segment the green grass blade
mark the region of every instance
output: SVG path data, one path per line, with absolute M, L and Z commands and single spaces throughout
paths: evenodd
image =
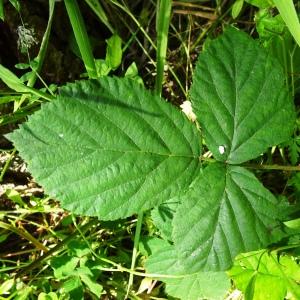
M 299 21 L 295 7 L 292 0 L 273 0 L 274 3 L 280 13 L 281 16 L 288 27 L 291 33 L 299 46 L 300 46 L 300 26 Z
M 3 22 L 4 20 L 4 5 L 3 0 L 0 0 L 0 18 Z
M 93 55 L 88 36 L 80 10 L 78 4 L 76 0 L 66 0 L 64 1 L 74 34 L 80 51 L 81 55 L 83 61 L 89 77 L 92 78 L 97 78 L 97 73 Z
M 156 25 L 157 35 L 157 63 L 156 61 L 157 67 L 157 71 L 155 87 L 156 92 L 160 95 L 161 93 L 163 82 L 164 68 L 166 57 L 168 39 L 168 35 L 169 27 L 171 16 L 171 0 L 161 0 L 157 8 L 157 21 Z
M 43 92 L 35 89 L 31 87 L 27 86 L 12 72 L 11 71 L 0 64 L 0 79 L 11 89 L 21 93 L 31 93 L 37 96 L 50 101 L 50 100 L 54 99 L 54 97 Z
M 108 18 L 103 8 L 98 0 L 85 0 L 86 2 L 92 10 L 106 27 L 112 32 L 110 33 L 114 33 L 114 29 L 113 28 L 109 22 Z

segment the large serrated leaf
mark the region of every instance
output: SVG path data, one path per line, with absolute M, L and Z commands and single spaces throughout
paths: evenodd
M 295 118 L 294 108 L 284 81 L 284 75 L 279 62 L 263 49 L 252 39 L 248 35 L 233 28 L 228 28 L 222 36 L 211 42 L 201 55 L 197 64 L 190 93 L 194 110 L 203 128 L 205 139 L 209 148 L 217 159 L 232 164 L 238 164 L 257 157 L 269 147 L 281 143 L 289 138 L 294 126 Z
M 181 200 L 173 221 L 173 240 L 180 256 L 179 258 L 187 270 L 194 272 L 201 270 L 215 271 L 228 269 L 231 265 L 233 260 L 238 253 L 259 249 L 267 245 L 278 237 L 278 232 L 274 229 L 280 226 L 279 220 L 282 218 L 280 206 L 274 196 L 256 179 L 254 175 L 242 167 L 214 164 L 207 167 L 201 175 L 194 182 L 191 188 Z
M 63 207 L 75 213 L 99 217 L 103 219 L 113 219 L 122 218 L 152 207 L 176 195 L 177 191 L 188 186 L 193 179 L 199 166 L 200 147 L 198 131 L 179 110 L 147 91 L 130 79 L 107 78 L 99 80 L 82 81 L 62 87 L 60 95 L 55 101 L 45 104 L 39 112 L 30 117 L 28 122 L 21 126 L 20 129 L 8 135 L 28 164 L 29 169 L 37 181 L 45 188 L 46 192 L 60 200 Z
M 163 276 L 159 279 L 166 283 L 166 292 L 171 296 L 186 300 L 212 299 L 216 300 L 223 299 L 230 286 L 230 282 L 225 272 L 200 272 L 194 273 L 185 271 L 177 258 L 177 252 L 174 246 L 171 245 L 166 247 L 162 241 L 162 248 L 151 255 L 146 262 L 146 269 L 148 273 L 174 276 L 178 275 L 178 278 L 168 278 Z

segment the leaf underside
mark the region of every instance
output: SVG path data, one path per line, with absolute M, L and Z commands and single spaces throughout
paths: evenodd
M 27 123 L 8 136 L 15 144 L 23 158 L 27 161 L 29 169 L 38 182 L 45 188 L 46 192 L 60 200 L 63 207 L 75 213 L 99 217 L 103 219 L 114 219 L 127 217 L 142 210 L 148 209 L 176 195 L 177 191 L 188 186 L 194 177 L 199 165 L 200 147 L 198 131 L 181 112 L 158 97 L 147 91 L 130 79 L 106 78 L 95 81 L 82 81 L 62 87 L 58 99 L 42 106 L 41 110 L 32 116 Z
M 208 147 L 218 161 L 225 161 L 231 164 L 239 164 L 254 158 L 266 151 L 268 147 L 276 145 L 288 139 L 292 133 L 295 121 L 294 107 L 285 82 L 281 64 L 246 34 L 230 27 L 223 35 L 210 43 L 200 56 L 194 73 L 193 82 L 190 93 L 194 110 L 202 126 L 206 142 Z

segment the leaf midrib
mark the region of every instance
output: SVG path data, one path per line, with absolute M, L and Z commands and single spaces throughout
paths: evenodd
M 75 148 L 81 151 L 87 150 L 94 151 L 117 152 L 126 153 L 139 154 L 150 155 L 161 156 L 166 157 L 164 156 L 171 157 L 176 157 L 183 158 L 196 159 L 201 160 L 201 156 L 199 155 L 176 154 L 170 153 L 171 154 L 164 153 L 160 153 L 148 151 L 140 150 L 123 150 L 107 148 L 101 148 L 99 147 L 95 148 L 82 146 L 78 147 L 73 145 L 65 144 L 63 146 L 59 144 L 51 144 L 52 147 L 57 149 L 54 150 L 56 152 L 58 147 L 65 148 L 70 147 L 73 151 Z M 36 151 L 35 154 L 46 153 L 44 152 L 49 153 L 49 149 L 41 151 Z

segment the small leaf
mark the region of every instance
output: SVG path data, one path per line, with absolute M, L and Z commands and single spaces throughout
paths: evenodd
M 268 147 L 276 145 L 288 139 L 293 131 L 295 120 L 295 113 L 293 104 L 285 83 L 283 71 L 277 60 L 270 55 L 246 34 L 230 27 L 225 32 L 222 36 L 210 43 L 207 48 L 203 51 L 197 64 L 190 93 L 194 111 L 203 128 L 205 141 L 217 160 L 225 161 L 231 164 L 238 164 L 254 158 L 266 151 Z M 221 153 L 219 149 L 220 145 L 226 150 Z
M 122 61 L 122 41 L 120 37 L 116 34 L 115 33 L 112 37 L 107 40 L 107 45 L 106 56 L 105 61 L 106 59 L 107 64 L 110 68 L 114 70 L 118 68 L 120 65 Z
M 50 262 L 50 264 L 54 271 L 54 274 L 55 278 L 60 279 L 70 276 L 72 276 L 75 269 L 79 261 L 79 258 L 70 256 L 68 255 L 62 255 L 64 256 L 53 257 Z
M 13 288 L 15 284 L 15 280 L 13 279 L 8 279 L 10 280 L 5 280 L 0 286 L 0 295 L 8 294 L 9 291 Z
M 27 207 L 27 204 L 23 201 L 21 196 L 18 191 L 17 191 L 13 189 L 7 189 L 5 192 L 6 196 L 16 204 L 17 204 L 21 207 Z
M 41 292 L 43 293 L 40 293 L 38 296 L 38 300 L 59 300 L 59 299 L 56 293 L 52 292 L 48 293 Z
M 111 70 L 110 66 L 109 66 L 105 60 L 101 59 L 96 59 L 95 62 L 95 64 L 97 72 L 98 77 L 105 76 L 107 76 Z
M 90 291 L 98 297 L 100 298 L 100 297 L 102 293 L 103 289 L 102 285 L 98 283 L 89 276 L 84 274 L 81 274 L 80 277 L 83 283 L 87 286 Z
M 246 299 L 261 300 L 268 299 L 277 300 L 281 300 L 285 298 L 288 292 L 294 295 L 295 299 L 298 299 L 300 295 L 300 288 L 297 284 L 300 278 L 300 268 L 296 262 L 289 256 L 282 256 L 278 259 L 276 253 L 269 253 L 265 250 L 256 252 L 240 254 L 236 259 L 233 268 L 228 272 L 235 284 L 237 288 L 244 292 Z
M 83 287 L 80 278 L 76 276 L 77 277 L 73 277 L 64 282 L 62 287 L 64 292 L 66 292 L 70 294 L 70 299 L 83 300 Z
M 138 69 L 135 62 L 133 62 L 127 69 L 124 76 L 130 78 L 134 80 L 138 83 L 142 85 L 144 85 L 143 80 L 139 75 L 138 73 Z
M 19 0 L 9 0 L 9 1 L 18 12 L 20 12 L 20 5 Z
M 77 240 L 73 239 L 75 240 L 70 241 L 67 246 L 70 250 L 72 256 L 73 255 L 80 258 L 86 256 L 91 253 L 91 251 L 87 244 L 85 242 Z
M 232 11 L 231 13 L 233 18 L 236 19 L 239 15 L 243 7 L 244 1 L 245 0 L 236 0 L 232 7 Z
M 11 71 L 0 64 L 0 79 L 10 88 L 18 92 L 28 92 L 28 90 L 27 88 L 19 78 L 12 72 Z
M 27 161 L 29 169 L 38 182 L 44 187 L 48 194 L 60 200 L 63 207 L 75 213 L 99 217 L 103 219 L 114 219 L 126 217 L 164 202 L 178 194 L 178 190 L 183 190 L 189 186 L 198 171 L 200 151 L 200 136 L 195 126 L 187 120 L 180 111 L 148 91 L 132 80 L 104 77 L 99 80 L 82 81 L 68 85 L 60 90 L 60 95 L 57 100 L 43 105 L 40 111 L 30 117 L 28 122 L 21 126 L 20 129 L 7 136 L 13 140 L 22 157 Z
M 229 269 L 233 260 L 238 253 L 259 249 L 267 245 L 279 237 L 272 231 L 280 225 L 281 208 L 273 195 L 263 187 L 253 174 L 241 167 L 233 166 L 226 166 L 219 164 L 214 164 L 207 167 L 201 175 L 195 180 L 190 189 L 181 200 L 173 221 L 173 240 L 181 261 L 187 271 L 196 272 L 203 270 L 216 271 Z

